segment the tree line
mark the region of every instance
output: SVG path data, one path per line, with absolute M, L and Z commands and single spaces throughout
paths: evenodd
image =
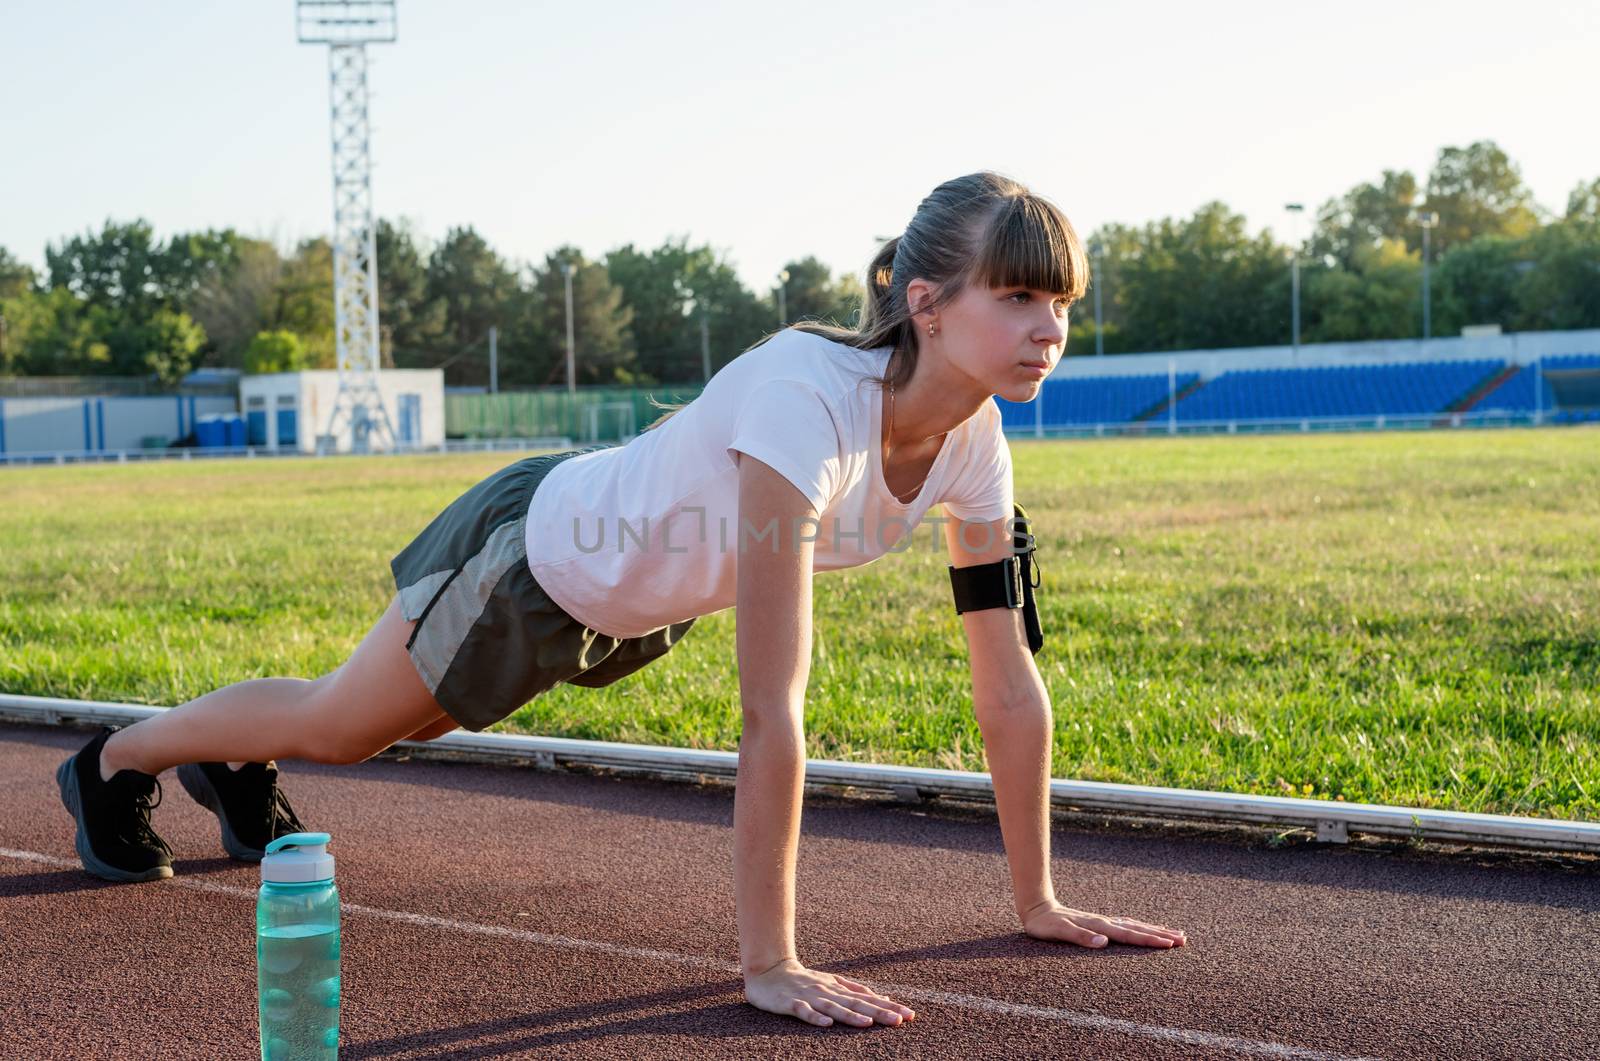
M 1291 248 L 1219 202 L 1141 226 L 1106 224 L 1090 234 L 1106 353 L 1281 344 L 1290 339 L 1290 255 L 1300 260 L 1302 342 L 1416 337 L 1422 333 L 1422 215 L 1437 215 L 1428 240 L 1433 334 L 1454 334 L 1464 325 L 1495 324 L 1516 331 L 1600 327 L 1600 178 L 1577 186 L 1560 216 L 1536 205 L 1515 164 L 1492 141 L 1442 149 L 1425 183 L 1409 172 L 1388 170 L 1316 209 L 1308 233 Z M 490 379 L 488 331 L 497 329 L 497 380 L 504 389 L 564 384 L 566 367 L 566 286 L 570 272 L 578 383 L 640 385 L 700 382 L 705 348 L 713 371 L 783 323 L 804 319 L 855 320 L 862 298 L 861 279 L 809 257 L 788 262 L 783 283 L 759 292 L 746 288 L 725 256 L 682 235 L 646 251 L 628 243 L 593 261 L 568 245 L 531 264 L 506 259 L 471 227 L 452 228 L 431 247 L 405 222 L 378 221 L 376 237 L 381 352 L 385 368 L 442 367 L 450 385 L 483 385 Z M 258 372 L 335 366 L 331 247 L 322 237 L 285 249 L 231 229 L 177 234 L 162 243 L 146 221 L 107 221 L 102 228 L 47 245 L 42 276 L 0 247 L 0 375 L 151 375 L 171 385 L 201 364 Z M 1074 307 L 1068 354 L 1094 353 L 1093 299 Z
M 566 382 L 566 286 L 570 267 L 578 384 L 649 384 L 698 380 L 703 376 L 702 349 L 709 349 L 712 371 L 779 325 L 777 292 L 749 292 L 725 257 L 678 236 L 649 251 L 625 245 L 592 262 L 575 247 L 561 247 L 536 264 L 509 262 L 471 227 L 451 228 L 442 241 L 427 250 L 408 224 L 378 220 L 375 234 L 381 356 L 384 368 L 444 368 L 450 385 L 484 385 L 490 378 L 489 331 L 497 329 L 496 378 L 505 389 Z M 46 247 L 46 272 L 40 277 L 0 247 L 0 318 L 5 321 L 0 373 L 12 375 L 151 375 L 173 384 L 196 366 L 236 367 L 251 373 L 336 366 L 331 244 L 324 238 L 307 239 L 288 251 L 231 229 L 178 235 L 160 242 L 147 221 L 116 222 Z M 789 318 L 849 319 L 860 304 L 860 285 L 810 257 L 788 263 L 782 301 Z
M 1423 215 L 1437 215 L 1428 238 L 1432 335 L 1458 334 L 1463 326 L 1497 324 L 1509 332 L 1600 327 L 1600 178 L 1577 185 L 1560 215 L 1550 216 L 1535 203 L 1515 164 L 1492 140 L 1441 149 L 1425 184 L 1408 171 L 1388 170 L 1319 206 L 1306 236 L 1292 249 L 1300 264 L 1301 341 L 1320 342 L 1414 338 L 1422 336 Z M 1250 235 L 1244 217 L 1213 201 L 1185 219 L 1164 219 L 1139 227 L 1111 224 L 1096 231 L 1088 242 L 1100 248 L 1096 281 L 1101 288 L 1103 343 L 1106 353 L 1286 344 L 1292 332 L 1292 251 L 1265 232 Z M 1094 325 L 1087 305 L 1076 307 L 1070 353 L 1093 353 Z

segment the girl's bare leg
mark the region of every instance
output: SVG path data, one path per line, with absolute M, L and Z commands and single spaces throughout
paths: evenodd
M 205 761 L 264 762 L 279 758 L 296 758 L 328 763 L 352 763 L 367 759 L 398 741 L 450 721 L 420 678 L 404 647 L 416 623 L 405 620 L 396 594 L 384 614 L 343 665 L 318 679 L 278 678 L 253 679 L 227 686 L 116 732 L 103 745 L 100 768 L 104 779 L 126 767 L 152 775 L 179 764 Z
M 432 723 L 413 733 L 404 739 L 412 741 L 430 741 L 454 730 L 459 727 L 459 723 L 449 715 L 441 713 L 440 717 Z

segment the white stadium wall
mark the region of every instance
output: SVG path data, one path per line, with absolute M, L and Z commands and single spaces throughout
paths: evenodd
M 211 416 L 244 415 L 247 445 L 270 448 L 281 444 L 306 453 L 316 452 L 317 436 L 326 430 L 338 391 L 338 373 L 332 369 L 241 377 L 239 401 L 227 396 L 103 397 L 48 397 L 0 398 L 0 456 L 128 451 L 162 447 L 195 433 L 196 422 Z M 442 448 L 445 438 L 443 370 L 387 370 L 379 373 L 379 388 L 398 443 L 426 448 Z M 335 452 L 351 452 L 354 434 L 347 416 L 331 446 Z
M 160 447 L 190 434 L 198 417 L 236 412 L 237 405 L 231 397 L 166 396 L 162 397 L 53 397 L 0 399 L 0 454 L 95 452 L 142 449 L 145 438 L 161 438 Z

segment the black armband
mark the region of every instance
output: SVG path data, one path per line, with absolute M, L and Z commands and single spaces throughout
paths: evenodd
M 1029 648 L 1034 655 L 1040 651 L 1044 640 L 1034 594 L 1041 581 L 1037 563 L 1034 558 L 1037 543 L 1031 534 L 1027 514 L 1020 504 L 1014 504 L 1013 533 L 1013 555 L 992 563 L 962 568 L 949 567 L 956 614 L 1000 607 L 1022 609 Z

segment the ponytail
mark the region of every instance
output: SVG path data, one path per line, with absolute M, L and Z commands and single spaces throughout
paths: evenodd
M 870 263 L 867 269 L 866 295 L 860 320 L 861 330 L 870 330 L 870 321 L 888 319 L 891 310 L 893 264 L 901 237 L 896 236 L 887 241 Z

